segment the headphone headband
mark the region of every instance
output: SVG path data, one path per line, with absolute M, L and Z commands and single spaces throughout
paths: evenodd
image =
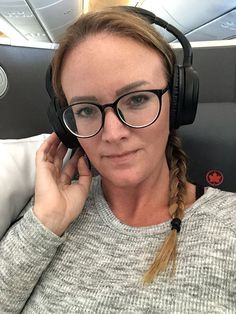
M 149 21 L 150 24 L 154 24 L 160 26 L 176 37 L 179 41 L 180 42 L 183 49 L 184 54 L 183 61 L 183 65 L 188 66 L 192 65 L 192 59 L 193 57 L 192 48 L 189 42 L 182 32 L 180 31 L 175 27 L 159 17 L 158 17 L 153 13 L 145 9 L 138 7 L 126 6 L 122 6 L 127 12 L 134 13 Z

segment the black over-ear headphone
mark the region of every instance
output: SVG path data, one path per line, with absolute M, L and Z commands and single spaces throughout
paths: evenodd
M 191 124 L 194 121 L 196 113 L 198 101 L 199 87 L 199 81 L 197 73 L 192 66 L 192 49 L 190 44 L 186 37 L 177 29 L 151 12 L 138 7 L 126 6 L 122 8 L 131 13 L 139 15 L 147 20 L 152 24 L 158 25 L 165 29 L 177 38 L 182 46 L 183 50 L 183 65 L 175 65 L 172 82 L 171 83 L 171 94 L 170 117 L 170 129 L 176 129 L 183 125 Z M 77 138 L 72 134 L 67 129 L 64 123 L 60 109 L 66 105 L 66 103 L 62 104 L 56 96 L 53 90 L 51 78 L 51 65 L 46 73 L 46 87 L 51 100 L 48 112 L 49 121 L 53 129 L 57 134 L 60 139 L 67 147 L 72 148 L 77 147 L 79 144 Z

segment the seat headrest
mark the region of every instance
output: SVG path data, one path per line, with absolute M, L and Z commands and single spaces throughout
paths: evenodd
M 196 119 L 193 125 L 183 127 L 179 130 L 179 134 L 183 139 L 183 146 L 189 158 L 189 176 L 190 180 L 204 186 L 214 186 L 227 191 L 236 192 L 236 107 L 236 103 L 231 102 L 225 103 L 200 103 L 199 105 Z

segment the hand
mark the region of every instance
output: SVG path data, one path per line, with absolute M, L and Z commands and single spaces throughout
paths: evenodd
M 36 157 L 36 173 L 35 196 L 35 203 L 33 211 L 37 218 L 48 228 L 57 235 L 62 235 L 71 222 L 76 219 L 81 212 L 83 208 L 88 195 L 92 177 L 90 172 L 82 156 L 81 152 L 77 151 L 63 168 L 63 159 L 67 151 L 67 149 L 60 141 L 55 133 L 52 133 L 40 147 L 37 152 Z M 80 179 L 76 182 L 71 182 L 74 175 L 78 170 Z

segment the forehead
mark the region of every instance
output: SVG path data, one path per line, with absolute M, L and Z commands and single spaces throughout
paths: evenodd
M 76 45 L 65 57 L 62 68 L 62 83 L 63 89 L 67 89 L 69 79 L 73 83 L 80 81 L 80 88 L 85 87 L 86 84 L 90 86 L 94 84 L 101 85 L 105 85 L 102 83 L 120 85 L 127 84 L 135 80 L 153 80 L 160 81 L 165 81 L 165 71 L 163 61 L 158 51 L 146 46 L 142 43 L 140 43 L 133 39 L 105 33 L 103 33 L 87 37 L 83 42 Z

